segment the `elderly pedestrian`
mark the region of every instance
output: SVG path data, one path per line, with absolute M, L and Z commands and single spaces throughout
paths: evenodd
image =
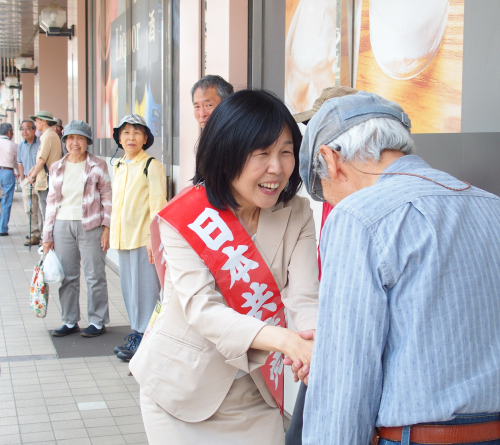
M 165 443 L 165 438 L 176 444 L 204 444 L 275 445 L 284 444 L 283 422 L 278 406 L 282 407 L 282 353 L 309 364 L 313 341 L 304 340 L 294 331 L 284 327 L 284 307 L 288 308 L 295 327 L 302 330 L 313 330 L 316 326 L 318 281 L 314 221 L 308 200 L 295 195 L 301 185 L 298 168 L 298 156 L 301 134 L 288 109 L 278 98 L 267 92 L 242 90 L 228 97 L 214 110 L 202 134 L 197 151 L 195 185 L 186 189 L 165 208 L 150 228 L 155 231 L 154 248 L 164 291 L 163 307 L 154 328 L 130 363 L 130 368 L 141 387 L 141 408 L 149 443 L 155 445 Z
M 114 351 L 118 358 L 124 361 L 130 361 L 138 347 L 160 296 L 160 283 L 155 269 L 151 246 L 149 226 L 153 218 L 166 204 L 166 180 L 163 165 L 145 152 L 153 145 L 154 137 L 142 116 L 133 114 L 125 116 L 113 131 L 113 137 L 119 148 L 123 149 L 125 154 L 114 167 L 113 192 L 113 209 L 111 221 L 111 248 L 118 249 L 121 289 L 131 328 L 134 332 L 126 337 L 127 343 L 116 347 Z
M 414 144 L 410 136 L 410 120 L 399 105 L 371 93 L 359 92 L 354 95 L 328 100 L 308 123 L 301 149 L 301 173 L 307 192 L 316 200 L 325 200 L 335 206 L 324 226 L 321 242 L 322 274 L 318 323 L 305 406 L 303 442 L 308 445 L 367 445 L 373 437 L 373 444 L 500 444 L 500 331 L 497 326 L 500 300 L 500 198 L 461 181 L 444 172 L 432 168 L 414 153 Z
M 35 121 L 35 125 L 38 131 L 42 133 L 40 137 L 40 145 L 38 151 L 36 164 L 32 167 L 27 176 L 30 183 L 33 184 L 38 194 L 43 217 L 45 220 L 46 208 L 46 202 L 49 189 L 49 172 L 53 163 L 61 159 L 62 151 L 61 146 L 61 142 L 54 128 L 56 122 L 51 112 L 46 111 L 40 111 L 34 115 L 28 116 Z
M 53 247 L 63 267 L 65 277 L 59 289 L 63 326 L 51 332 L 53 336 L 60 337 L 79 332 L 80 310 L 79 302 L 80 290 L 80 260 L 82 265 L 87 285 L 88 311 L 88 326 L 80 334 L 85 337 L 96 337 L 106 332 L 105 324 L 109 323 L 108 293 L 105 269 L 105 259 L 109 244 L 111 205 L 111 181 L 105 161 L 89 153 L 86 148 L 93 143 L 91 127 L 83 121 L 71 121 L 65 128 L 64 138 L 69 152 L 65 157 L 53 164 L 50 171 L 51 178 L 50 189 L 47 199 L 47 210 L 43 233 L 43 249 L 46 254 Z
M 202 129 L 205 127 L 208 119 L 216 107 L 226 98 L 234 92 L 233 86 L 220 76 L 216 75 L 206 75 L 194 84 L 191 91 L 192 100 L 195 118 Z
M 15 175 L 17 152 L 17 145 L 11 140 L 13 136 L 13 132 L 11 124 L 3 122 L 0 126 L 0 184 L 4 190 L 4 195 L 1 199 L 0 224 L 0 236 L 8 236 L 8 227 L 15 188 Z
M 61 141 L 62 151 L 62 156 L 66 156 L 67 152 L 66 146 L 63 140 L 62 141 L 64 128 L 61 118 L 54 117 L 55 122 L 56 120 L 56 125 L 54 125 L 54 129 L 58 135 Z
M 28 222 L 31 220 L 31 235 L 26 236 L 27 240 L 24 246 L 34 245 L 38 245 L 40 241 L 39 205 L 38 195 L 32 184 L 31 185 L 26 174 L 36 165 L 36 158 L 41 139 L 35 135 L 36 128 L 34 122 L 30 120 L 24 120 L 21 124 L 21 128 L 22 142 L 18 145 L 17 154 L 17 162 L 19 174 L 21 182 L 23 200 L 25 213 L 27 214 Z

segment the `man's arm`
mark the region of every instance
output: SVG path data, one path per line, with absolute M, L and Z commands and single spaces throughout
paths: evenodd
M 331 215 L 323 231 L 321 246 L 323 272 L 320 287 L 320 301 L 316 336 L 304 414 L 303 445 L 369 445 L 379 408 L 383 380 L 382 357 L 389 327 L 389 315 L 384 285 L 387 268 L 380 256 L 381 246 L 374 234 L 357 219 L 337 209 L 336 215 Z
M 18 164 L 18 168 L 19 174 L 21 181 L 23 181 L 25 177 L 24 173 L 24 169 L 23 164 L 19 163 Z
M 42 158 L 40 157 L 37 161 L 35 165 L 30 171 L 28 175 L 28 178 L 30 183 L 34 183 L 38 174 L 44 167 L 46 161 Z

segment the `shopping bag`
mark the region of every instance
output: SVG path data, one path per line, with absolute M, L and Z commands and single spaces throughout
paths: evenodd
M 46 317 L 49 295 L 49 289 L 44 280 L 44 263 L 45 255 L 43 255 L 38 264 L 34 268 L 34 270 L 30 288 L 30 308 L 37 317 L 42 318 Z
M 65 277 L 64 271 L 55 251 L 51 249 L 46 255 L 43 263 L 43 267 L 44 279 L 45 283 L 58 283 L 63 281 Z

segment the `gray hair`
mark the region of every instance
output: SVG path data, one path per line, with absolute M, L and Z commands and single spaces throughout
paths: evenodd
M 400 151 L 405 154 L 412 154 L 415 149 L 414 141 L 411 139 L 410 132 L 399 122 L 390 118 L 380 117 L 382 118 L 372 118 L 351 128 L 332 141 L 328 146 L 333 150 L 339 151 L 342 156 L 348 161 L 356 161 L 365 162 L 369 160 L 378 161 L 383 150 L 395 150 Z M 328 179 L 327 166 L 322 155 L 315 156 L 314 167 L 316 174 L 321 178 Z
M 0 135 L 4 136 L 8 134 L 9 131 L 12 131 L 12 127 L 10 123 L 3 123 L 1 124 L 0 125 Z
M 204 91 L 208 88 L 216 88 L 219 99 L 223 100 L 230 95 L 234 93 L 233 86 L 225 80 L 220 76 L 216 75 L 206 75 L 194 84 L 191 90 L 192 101 L 193 100 L 195 91 L 199 88 Z
M 32 130 L 35 130 L 36 127 L 34 122 L 33 121 L 29 119 L 26 119 L 21 122 L 21 127 L 23 123 L 29 123 L 31 127 Z

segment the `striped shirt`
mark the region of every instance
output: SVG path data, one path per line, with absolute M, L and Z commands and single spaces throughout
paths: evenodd
M 97 157 L 87 152 L 85 170 L 81 179 L 84 184 L 84 189 L 82 203 L 82 226 L 85 231 L 101 226 L 105 226 L 110 227 L 110 222 L 112 206 L 112 200 L 111 180 L 105 160 Z M 53 238 L 54 220 L 57 219 L 57 213 L 61 207 L 64 173 L 68 155 L 65 157 L 53 164 L 50 170 L 50 175 L 49 192 L 47 198 L 47 205 L 46 214 L 43 231 L 43 242 L 52 242 Z
M 317 332 L 305 409 L 303 443 L 309 445 L 368 445 L 374 426 L 401 426 L 427 422 L 451 420 L 456 414 L 500 412 L 500 198 L 474 187 L 464 191 L 452 191 L 420 178 L 408 176 L 381 176 L 373 186 L 362 189 L 342 200 L 331 213 L 325 225 L 321 242 L 321 253 L 323 264 Z M 465 184 L 445 173 L 432 169 L 417 155 L 399 157 L 384 172 L 410 172 L 428 177 L 454 188 L 462 188 Z

